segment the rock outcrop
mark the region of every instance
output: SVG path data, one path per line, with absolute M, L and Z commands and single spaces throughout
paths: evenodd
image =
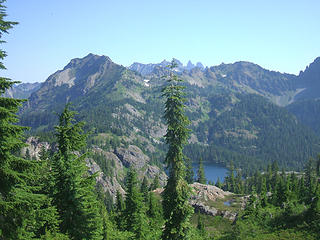
M 159 184 L 164 185 L 167 179 L 166 175 L 158 166 L 150 165 L 148 156 L 144 154 L 140 148 L 134 145 L 129 145 L 127 148 L 123 147 L 119 147 L 113 151 L 106 151 L 96 146 L 91 149 L 92 152 L 103 156 L 105 163 L 102 165 L 109 166 L 108 173 L 103 172 L 101 168 L 93 159 L 89 157 L 86 159 L 86 163 L 89 169 L 88 170 L 90 174 L 97 174 L 96 180 L 97 184 L 97 187 L 114 199 L 118 190 L 123 196 L 125 193 L 124 185 L 125 175 L 125 168 L 135 168 L 138 174 L 138 178 L 142 181 L 145 175 L 151 182 L 157 175 L 159 178 Z M 21 153 L 24 157 L 28 153 L 31 159 L 35 159 L 38 160 L 42 148 L 49 150 L 56 147 L 52 147 L 49 143 L 40 141 L 39 138 L 33 137 L 29 137 L 26 142 L 28 146 L 22 149 Z M 108 164 L 109 161 L 113 164 Z
M 129 167 L 135 168 L 138 174 L 138 178 L 142 181 L 145 175 L 149 180 L 153 180 L 157 175 L 159 178 L 159 184 L 164 185 L 168 176 L 158 167 L 149 164 L 149 157 L 144 154 L 140 148 L 134 145 L 129 145 L 128 148 L 120 147 L 113 151 L 115 152 L 105 151 L 100 148 L 96 147 L 92 150 L 95 152 L 101 154 L 105 157 L 105 161 L 111 161 L 114 163 L 111 176 L 107 176 L 102 171 L 98 164 L 91 159 L 87 159 L 87 164 L 89 168 L 90 173 L 94 173 L 98 172 L 97 183 L 98 187 L 104 191 L 109 193 L 115 200 L 117 189 L 121 194 L 125 194 L 125 190 L 123 186 L 125 175 L 124 169 Z
M 232 220 L 230 221 L 235 221 L 238 215 L 238 211 L 225 210 L 219 209 L 211 206 L 212 203 L 218 200 L 223 199 L 228 196 L 234 195 L 233 193 L 225 191 L 215 186 L 197 183 L 194 183 L 190 185 L 192 187 L 193 193 L 190 199 L 190 204 L 194 207 L 195 212 L 199 212 L 206 215 L 213 216 L 220 216 L 227 219 Z M 245 207 L 246 197 L 240 197 L 241 199 L 240 209 L 243 209 Z M 159 188 L 153 191 L 157 193 L 157 194 L 161 194 L 164 190 L 163 188 Z
M 144 154 L 140 148 L 134 145 L 129 145 L 128 148 L 125 148 L 121 147 L 116 149 L 115 152 L 115 153 L 117 156 L 121 161 L 125 167 L 133 167 L 137 169 L 141 169 L 144 166 L 149 162 L 149 157 Z
M 193 190 L 193 194 L 190 200 L 191 205 L 193 206 L 196 212 L 200 212 L 200 213 L 212 216 L 221 216 L 228 219 L 232 221 L 235 221 L 238 214 L 239 213 L 235 212 L 227 210 L 221 210 L 208 205 L 208 202 L 218 201 L 216 200 L 221 199 L 233 194 L 231 193 L 223 190 L 215 186 L 197 183 L 193 183 L 191 186 Z
M 88 170 L 90 174 L 94 174 L 97 173 L 98 175 L 96 178 L 96 182 L 99 189 L 101 189 L 104 193 L 108 192 L 113 199 L 113 201 L 115 201 L 115 197 L 118 190 L 123 196 L 125 193 L 125 191 L 115 176 L 111 177 L 106 176 L 102 171 L 99 165 L 96 163 L 91 159 L 87 159 L 87 165 L 90 169 Z
M 44 148 L 45 150 L 49 150 L 50 148 L 50 144 L 46 142 L 42 142 L 36 137 L 29 137 L 26 142 L 27 146 L 21 149 L 21 155 L 25 156 L 28 153 L 31 159 L 36 159 L 38 160 L 40 155 L 41 149 Z
M 196 201 L 202 200 L 206 201 L 211 200 L 209 201 L 214 201 L 219 198 L 224 198 L 224 197 L 232 194 L 232 193 L 225 191 L 215 186 L 211 185 L 201 184 L 196 182 L 190 185 L 193 189 L 194 195 L 193 193 L 191 200 Z

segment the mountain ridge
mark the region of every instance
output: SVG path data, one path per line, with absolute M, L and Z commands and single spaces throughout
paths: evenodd
M 302 168 L 304 159 L 315 155 L 319 150 L 319 138 L 300 123 L 294 115 L 280 107 L 287 105 L 295 99 L 297 76 L 267 70 L 255 64 L 243 61 L 232 64 L 223 64 L 218 66 L 202 69 L 195 67 L 190 70 L 177 71 L 178 76 L 183 79 L 188 93 L 187 114 L 192 122 L 191 127 L 192 131 L 190 143 L 199 144 L 188 150 L 189 155 L 195 161 L 201 151 L 207 156 L 205 160 L 221 162 L 228 165 L 233 158 L 237 167 L 251 171 L 248 167 L 262 168 L 264 164 L 276 160 L 281 160 L 281 166 L 295 169 Z M 20 114 L 22 124 L 32 127 L 32 134 L 51 131 L 57 120 L 52 113 L 61 111 L 67 102 L 72 102 L 75 110 L 79 112 L 77 119 L 86 121 L 86 130 L 93 133 L 93 139 L 97 135 L 107 133 L 109 137 L 98 144 L 102 144 L 106 141 L 117 142 L 118 146 L 133 145 L 137 146 L 156 162 L 160 162 L 164 152 L 163 137 L 166 128 L 162 118 L 163 114 L 161 92 L 164 83 L 163 76 L 168 74 L 168 69 L 156 65 L 149 74 L 145 75 L 114 63 L 109 57 L 90 54 L 85 57 L 71 60 L 64 68 L 49 76 L 46 82 L 42 84 L 41 88 L 32 94 Z M 273 144 L 283 146 L 279 149 L 271 146 Z M 264 144 L 267 138 L 272 144 Z M 140 71 L 146 71 L 141 66 Z M 247 150 L 245 146 L 251 146 Z M 250 97 L 258 95 L 261 97 Z

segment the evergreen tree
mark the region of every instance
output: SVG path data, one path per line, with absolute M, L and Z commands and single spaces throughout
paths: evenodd
M 148 191 L 149 193 L 148 189 L 149 191 L 148 181 L 146 177 L 146 175 L 143 179 L 140 189 L 140 191 L 142 194 L 144 202 L 147 203 L 148 201 Z
M 320 176 L 320 154 L 319 154 L 317 159 L 316 168 L 316 174 L 319 178 Z
M 137 175 L 135 170 L 131 168 L 128 173 L 126 185 L 127 185 L 127 189 L 125 201 L 125 205 L 126 207 L 123 214 L 124 218 L 125 230 L 132 232 L 135 235 L 135 239 L 146 239 L 146 219 L 145 210 L 143 204 L 143 199 L 141 194 L 139 191 L 138 186 Z
M 125 208 L 125 204 L 121 193 L 117 190 L 116 197 L 116 210 L 115 214 L 116 214 L 115 218 L 118 229 L 123 230 L 124 228 L 124 223 L 123 225 L 124 219 L 123 212 Z
M 253 189 L 251 193 L 247 204 L 244 212 L 244 216 L 247 217 L 256 213 L 259 206 L 259 201 L 257 197 L 257 194 L 254 186 Z
M 151 192 L 149 192 L 148 202 L 148 206 L 147 215 L 149 218 L 149 229 L 152 234 L 152 237 L 149 239 L 160 239 L 161 235 L 161 229 L 163 225 L 162 210 L 160 201 L 157 200 L 155 196 L 155 193 Z
M 117 189 L 116 196 L 116 211 L 120 213 L 121 212 L 125 209 L 125 206 L 122 195 Z
M 298 179 L 295 173 L 293 171 L 290 175 L 290 188 L 291 194 L 293 199 L 297 200 L 298 199 L 299 191 L 298 193 L 299 187 Z
M 73 239 L 102 239 L 102 220 L 100 214 L 99 204 L 97 200 L 97 195 L 95 191 L 95 175 L 90 176 L 85 161 L 86 154 L 80 154 L 86 144 L 85 142 L 86 136 L 83 132 L 82 128 L 83 124 L 82 122 L 75 123 L 74 117 L 75 112 L 69 110 L 69 105 L 67 105 L 59 118 L 59 124 L 56 128 L 56 133 L 58 144 L 58 152 L 52 157 L 52 168 L 54 183 L 54 188 L 52 193 L 56 207 L 57 207 L 61 221 L 60 228 L 63 233 L 67 234 Z
M 213 180 L 209 180 L 208 183 L 210 185 L 214 186 L 215 184 Z
M 207 182 L 205 175 L 203 163 L 203 161 L 201 157 L 199 160 L 199 168 L 197 174 L 197 182 L 198 182 L 202 184 L 206 184 Z
M 187 157 L 185 157 L 186 169 L 186 180 L 188 184 L 192 184 L 194 181 L 194 173 L 191 159 Z
M 46 228 L 50 231 L 54 231 L 56 220 L 55 209 L 51 206 L 49 198 L 41 193 L 41 187 L 38 183 L 41 176 L 39 175 L 40 169 L 40 165 L 36 162 L 29 159 L 24 159 L 18 156 L 20 149 L 26 145 L 23 142 L 23 133 L 26 128 L 16 124 L 18 121 L 16 113 L 24 100 L 1 97 L 5 92 L 13 86 L 16 82 L 4 77 L 0 77 L 0 239 L 28 239 L 40 237 Z M 0 0 L 0 38 L 11 29 L 17 22 L 5 21 L 6 13 L 4 4 L 5 0 Z M 6 56 L 6 52 L 0 49 L 0 69 L 6 69 L 2 62 Z M 0 43 L 4 43 L 3 39 Z
M 261 190 L 260 199 L 262 207 L 266 207 L 268 203 L 267 198 L 267 193 L 266 178 L 264 177 L 263 176 Z
M 225 186 L 227 187 L 225 187 L 227 191 L 235 192 L 235 188 L 236 184 L 234 174 L 234 166 L 232 161 L 231 161 L 229 169 L 228 175 L 225 180 L 226 185 Z
M 271 187 L 273 191 L 276 191 L 276 186 L 278 185 L 279 179 L 279 175 L 278 173 L 279 169 L 278 165 L 276 161 L 275 161 L 272 163 L 272 167 L 271 165 L 272 172 Z
M 243 182 L 241 178 L 242 174 L 239 170 L 239 172 L 237 172 L 235 180 L 235 193 L 239 194 L 243 194 L 244 191 Z
M 198 217 L 197 229 L 199 233 L 200 236 L 204 238 L 208 237 L 207 236 L 205 228 L 205 226 L 203 218 L 201 214 L 199 214 Z
M 278 206 L 282 206 L 283 204 L 287 202 L 288 198 L 288 192 L 286 187 L 287 187 L 285 180 L 282 177 L 276 186 L 275 185 L 276 190 L 275 195 L 275 200 L 274 204 Z
M 302 176 L 299 180 L 299 182 L 298 187 L 299 185 L 298 193 L 298 197 L 300 202 L 306 202 L 307 198 L 307 190 L 305 184 L 305 178 L 303 177 Z
M 152 218 L 159 218 L 160 216 L 160 208 L 157 203 L 157 201 L 155 197 L 155 195 L 152 191 L 151 193 L 150 191 L 149 196 L 148 208 L 147 212 L 148 216 Z
M 216 187 L 221 188 L 222 188 L 223 185 L 222 184 L 219 177 L 218 177 L 217 181 L 215 185 Z
M 271 164 L 268 164 L 267 168 L 266 179 L 267 190 L 270 192 L 272 192 L 272 168 Z
M 313 214 L 317 215 L 318 219 L 320 219 L 319 216 L 320 218 L 320 184 L 318 184 L 316 190 L 315 195 L 313 201 L 312 199 L 311 209 L 314 213 Z
M 168 145 L 168 150 L 165 161 L 169 172 L 169 177 L 163 193 L 163 206 L 165 225 L 162 236 L 162 240 L 179 240 L 188 239 L 188 234 L 190 227 L 189 220 L 193 210 L 188 201 L 191 193 L 191 190 L 188 184 L 185 180 L 186 172 L 184 162 L 183 146 L 187 143 L 188 136 L 190 131 L 187 127 L 189 121 L 184 112 L 184 104 L 185 100 L 183 91 L 184 87 L 180 85 L 181 80 L 171 71 L 167 86 L 162 89 L 163 95 L 166 99 L 165 104 L 165 110 L 164 117 L 167 123 L 167 132 L 165 136 L 165 140 Z M 176 65 L 173 61 L 170 67 L 172 71 Z
M 150 187 L 150 189 L 151 191 L 156 189 L 160 187 L 159 176 L 158 174 L 157 174 L 154 179 Z
M 310 158 L 307 163 L 305 170 L 305 183 L 307 192 L 306 201 L 308 203 L 310 203 L 315 191 L 316 185 L 315 181 L 316 177 L 316 173 L 314 165 L 314 159 L 312 158 Z

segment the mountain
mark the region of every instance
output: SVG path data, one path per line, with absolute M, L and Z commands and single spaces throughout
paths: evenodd
M 295 97 L 295 101 L 302 100 L 319 98 L 320 96 L 320 57 L 319 57 L 315 59 L 313 63 L 306 67 L 305 71 L 301 71 L 297 79 L 296 88 L 300 90 L 298 95 Z
M 175 60 L 178 64 L 177 73 L 186 81 L 191 84 L 201 87 L 206 87 L 211 86 L 217 88 L 226 88 L 234 91 L 248 94 L 252 93 L 263 96 L 279 106 L 285 106 L 293 102 L 296 95 L 301 92 L 301 89 L 297 87 L 297 76 L 290 74 L 284 74 L 279 72 L 271 71 L 264 69 L 258 65 L 248 62 L 238 62 L 231 64 L 222 64 L 205 69 L 201 63 L 197 63 L 197 66 L 193 65 L 190 60 L 185 68 L 179 60 Z M 163 71 L 163 65 L 159 64 L 152 64 L 152 68 L 150 64 L 139 64 L 139 68 L 136 64 L 130 66 L 129 69 L 136 71 L 145 77 L 159 77 L 165 74 Z M 147 67 L 148 71 L 145 70 Z
M 15 84 L 12 88 L 8 89 L 4 95 L 6 97 L 22 99 L 27 99 L 32 93 L 36 91 L 41 87 L 41 83 L 36 82 L 34 83 L 23 83 L 16 85 Z
M 308 78 L 266 70 L 255 64 L 247 62 L 239 62 L 204 68 L 194 67 L 189 70 L 177 61 L 179 67 L 177 73 L 184 81 L 187 92 L 187 113 L 192 123 L 190 127 L 193 131 L 190 138 L 190 145 L 185 149 L 188 156 L 196 162 L 201 155 L 207 161 L 221 162 L 227 165 L 232 161 L 237 167 L 249 172 L 262 168 L 268 163 L 277 160 L 282 167 L 294 169 L 301 169 L 308 158 L 315 155 L 320 151 L 318 137 L 293 114 L 283 107 L 294 101 L 299 92 L 298 83 L 307 85 Z M 140 148 L 150 159 L 150 164 L 161 166 L 165 149 L 163 138 L 166 128 L 163 119 L 163 100 L 160 93 L 164 83 L 162 76 L 168 74 L 165 61 L 159 64 L 145 64 L 135 63 L 128 68 L 114 63 L 109 57 L 90 54 L 88 56 L 71 60 L 65 67 L 48 77 L 38 90 L 32 93 L 20 114 L 22 124 L 33 128 L 29 134 L 45 136 L 44 132 L 49 132 L 58 121 L 54 112 L 60 112 L 67 102 L 72 102 L 75 110 L 79 112 L 77 119 L 86 121 L 86 130 L 92 132 L 89 141 L 91 147 L 105 148 L 115 154 L 118 147 L 126 149 L 131 145 Z
M 318 57 L 310 65 L 306 67 L 305 71 L 301 71 L 298 77 L 296 82 L 299 93 L 295 97 L 294 102 L 287 106 L 287 109 L 296 116 L 298 120 L 304 124 L 309 127 L 319 136 L 320 134 L 320 80 L 320 57 Z
M 202 156 L 204 161 L 213 161 L 218 162 L 224 159 L 232 160 L 237 168 L 246 169 L 248 165 L 252 168 L 261 168 L 268 162 L 270 163 L 277 159 L 279 165 L 288 169 L 302 169 L 305 160 L 311 156 L 315 156 L 315 153 L 320 151 L 318 138 L 311 130 L 299 122 L 296 117 L 285 109 L 267 101 L 263 97 L 253 94 L 226 93 L 207 95 L 207 101 L 201 100 L 202 104 L 207 107 L 199 108 L 205 117 L 200 118 L 199 112 L 194 111 L 189 113 L 193 124 L 194 141 L 195 144 L 187 147 L 188 156 Z
M 311 129 L 320 137 L 320 99 L 309 99 L 307 100 L 301 100 L 293 103 L 287 106 L 288 111 L 292 113 L 296 116 L 298 120 L 307 126 Z
M 144 75 L 148 75 L 152 73 L 156 67 L 165 67 L 171 63 L 169 62 L 165 60 L 164 59 L 161 63 L 157 64 L 144 64 L 136 62 L 129 66 L 128 69 L 132 70 L 133 71 L 139 72 L 140 74 L 144 76 Z
M 157 70 L 162 69 L 160 68 L 165 68 L 172 62 L 169 62 L 165 60 L 164 59 L 161 63 L 155 64 L 144 64 L 135 62 L 127 68 L 130 70 L 137 72 L 143 76 L 145 76 L 153 74 L 157 72 Z M 184 66 L 182 62 L 181 62 L 177 59 L 173 59 L 177 65 L 176 71 L 178 72 L 189 71 L 195 68 L 198 68 L 202 70 L 204 69 L 204 67 L 201 62 L 199 62 L 195 65 L 189 60 L 186 66 Z

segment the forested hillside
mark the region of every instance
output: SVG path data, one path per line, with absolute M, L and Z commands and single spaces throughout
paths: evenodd
M 256 169 L 261 169 L 272 161 L 278 161 L 281 167 L 298 170 L 303 168 L 305 162 L 311 156 L 315 156 L 319 151 L 319 140 L 313 131 L 304 126 L 305 122 L 271 101 L 275 99 L 286 99 L 291 102 L 295 89 L 296 76 L 269 71 L 251 63 L 243 62 L 232 64 L 223 64 L 216 67 L 202 68 L 194 66 L 189 69 L 180 64 L 176 73 L 184 80 L 188 99 L 186 113 L 191 121 L 192 134 L 189 141 L 191 145 L 186 148 L 187 155 L 195 162 L 201 153 L 205 160 L 219 162 L 228 166 L 232 160 L 237 167 L 252 173 Z M 79 112 L 77 119 L 87 122 L 84 128 L 92 133 L 89 140 L 102 133 L 106 133 L 114 138 L 113 142 L 119 142 L 116 148 L 120 146 L 119 138 L 124 145 L 132 144 L 138 146 L 150 157 L 155 158 L 155 162 L 162 162 L 163 150 L 163 137 L 165 129 L 162 117 L 163 111 L 159 106 L 163 104 L 161 97 L 161 89 L 164 83 L 161 77 L 168 73 L 164 63 L 150 65 L 136 64 L 132 71 L 115 63 L 109 57 L 90 54 L 82 59 L 74 59 L 63 69 L 53 74 L 42 84 L 41 88 L 32 94 L 20 113 L 21 124 L 32 127 L 29 134 L 42 136 L 43 140 L 48 140 L 53 127 L 57 122 L 53 112 L 61 112 L 66 102 L 72 102 L 75 110 Z

